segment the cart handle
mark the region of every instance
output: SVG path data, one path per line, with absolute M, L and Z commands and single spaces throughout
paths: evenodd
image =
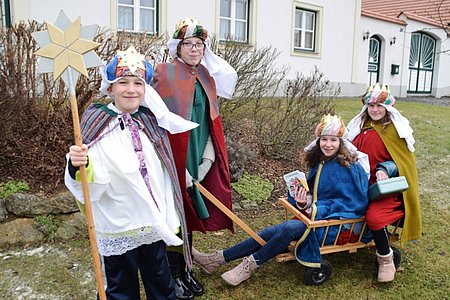
M 303 214 L 290 203 L 288 201 L 286 197 L 283 197 L 278 199 L 279 203 L 288 211 L 290 212 L 301 221 L 309 228 L 316 228 L 321 227 L 338 225 L 345 224 L 361 222 L 365 221 L 365 218 L 363 217 L 356 219 L 331 220 L 325 220 L 311 221 L 308 217 Z
M 223 204 L 212 194 L 204 187 L 198 182 L 194 182 L 195 185 L 201 193 L 202 194 L 209 200 L 220 210 L 226 215 L 262 246 L 263 246 L 267 243 L 262 238 L 245 223 L 237 216 Z

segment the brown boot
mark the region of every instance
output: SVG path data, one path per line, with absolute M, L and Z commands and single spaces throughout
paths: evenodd
M 192 250 L 193 261 L 199 266 L 200 266 L 203 271 L 208 274 L 212 274 L 218 267 L 225 263 L 225 262 L 222 250 L 207 254 L 200 252 L 193 247 Z
M 237 286 L 238 285 L 242 282 L 250 278 L 252 271 L 256 269 L 258 266 L 256 262 L 253 257 L 254 256 L 248 256 L 250 257 L 245 257 L 241 263 L 237 266 L 231 270 L 223 274 L 222 273 L 222 278 L 229 284 L 233 286 Z
M 389 282 L 394 280 L 396 269 L 394 264 L 393 255 L 393 250 L 391 249 L 389 254 L 385 255 L 379 255 L 377 252 L 377 261 L 379 266 L 378 275 L 378 282 Z

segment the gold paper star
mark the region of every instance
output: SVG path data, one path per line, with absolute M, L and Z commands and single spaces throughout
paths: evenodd
M 145 59 L 144 55 L 141 54 L 137 52 L 134 46 L 130 46 L 126 51 L 117 51 L 117 55 L 121 58 L 118 63 L 117 67 L 128 67 L 129 70 L 134 74 L 137 68 L 139 68 L 143 70 L 147 70 L 143 62 Z
M 82 55 L 97 48 L 100 44 L 86 39 L 80 38 L 80 32 L 81 26 L 80 17 L 68 27 L 65 32 L 48 22 L 46 22 L 51 43 L 38 50 L 35 54 L 44 57 L 54 60 L 54 70 L 53 72 L 54 80 L 58 79 L 65 70 L 69 67 L 71 67 L 83 75 L 88 76 L 87 70 Z

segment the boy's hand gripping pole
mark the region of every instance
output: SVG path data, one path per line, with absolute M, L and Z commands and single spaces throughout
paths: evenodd
M 39 31 L 32 33 L 33 38 L 39 44 L 40 49 L 33 54 L 41 56 L 39 62 L 38 73 L 53 73 L 54 82 L 60 78 L 69 86 L 70 101 L 74 130 L 75 144 L 81 146 L 82 142 L 75 88 L 79 73 L 88 76 L 86 68 L 99 66 L 102 64 L 100 59 L 94 51 L 100 44 L 92 41 L 97 31 L 97 25 L 81 26 L 81 21 L 79 17 L 72 23 L 61 10 L 55 23 L 55 25 L 47 21 L 47 31 Z M 96 239 L 90 199 L 86 169 L 85 166 L 80 166 L 80 172 L 83 195 L 91 249 L 99 296 L 100 300 L 106 300 L 106 296 Z

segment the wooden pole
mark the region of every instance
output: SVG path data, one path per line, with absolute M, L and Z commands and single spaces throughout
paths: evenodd
M 88 228 L 88 230 L 92 256 L 94 265 L 94 270 L 96 277 L 97 283 L 97 287 L 99 295 L 100 300 L 106 300 L 105 287 L 103 281 L 103 277 L 101 269 L 100 257 L 98 251 L 91 206 L 86 169 L 86 168 L 83 164 L 79 169 L 81 179 L 85 210 Z M 74 131 L 75 144 L 78 146 L 82 146 L 82 141 L 79 117 L 78 112 L 78 105 L 74 91 L 70 93 L 70 100 Z M 68 71 L 71 73 L 71 70 Z
M 262 246 L 263 246 L 267 243 L 262 238 L 245 223 L 237 216 L 222 203 L 213 195 L 205 188 L 198 182 L 194 182 L 199 191 L 218 208 L 224 213 L 246 232 L 248 234 Z

